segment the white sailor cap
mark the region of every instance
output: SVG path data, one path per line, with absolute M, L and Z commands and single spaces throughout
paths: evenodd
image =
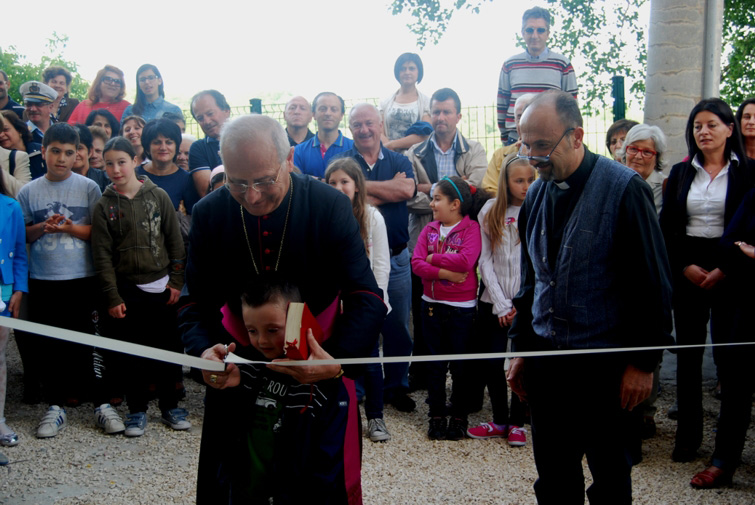
M 23 98 L 24 102 L 41 103 L 53 103 L 58 96 L 58 92 L 49 86 L 38 81 L 28 81 L 20 86 L 19 90 Z

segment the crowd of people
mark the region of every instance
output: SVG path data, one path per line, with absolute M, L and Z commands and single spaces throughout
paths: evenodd
M 402 53 L 393 69 L 400 88 L 376 106 L 361 102 L 348 111 L 349 136 L 339 129 L 346 112 L 344 99 L 332 92 L 290 99 L 284 110 L 285 126 L 262 114 L 233 118 L 225 97 L 217 90 L 202 90 L 191 99 L 191 113 L 205 135 L 200 140 L 186 134 L 182 110 L 166 101 L 160 69 L 148 63 L 136 70 L 136 103 L 127 103 L 125 74 L 110 64 L 99 71 L 82 102 L 68 96 L 71 73 L 53 65 L 36 81 L 22 83 L 23 106 L 8 98 L 8 76 L 0 70 L 0 235 L 1 315 L 223 361 L 230 352 L 268 365 L 228 365 L 225 371 L 200 373 L 207 387 L 197 493 L 197 503 L 293 502 L 315 493 L 327 503 L 361 503 L 358 403 L 363 402 L 369 440 L 387 443 L 392 437 L 384 416 L 385 403 L 407 413 L 417 409 L 410 392 L 427 389 L 429 440 L 505 438 L 512 447 L 526 446 L 529 423 L 538 475 L 535 492 L 539 503 L 584 503 L 582 459 L 585 454 L 594 480 L 586 495 L 594 502 L 631 503 L 631 467 L 641 461 L 641 440 L 655 435 L 655 406 L 662 349 L 672 344 L 672 314 L 677 344 L 704 344 L 709 322 L 713 343 L 747 342 L 748 290 L 755 278 L 755 97 L 742 103 L 736 113 L 720 98 L 703 99 L 691 110 L 686 130 L 688 156 L 665 175 L 667 139 L 660 127 L 622 119 L 609 128 L 605 142 L 613 160 L 593 153 L 586 146 L 575 73 L 568 59 L 549 48 L 550 14 L 540 7 L 525 11 L 521 29 L 527 50 L 506 60 L 498 83 L 498 121 L 503 145 L 488 157 L 482 145 L 460 133 L 461 99 L 452 88 L 440 88 L 428 97 L 417 88 L 425 72 L 418 54 Z M 95 425 L 110 435 L 141 436 L 146 432 L 150 400 L 156 396 L 161 422 L 175 430 L 189 430 L 181 367 L 15 331 L 24 367 L 24 401 L 48 405 L 35 435 L 55 438 L 68 424 L 66 409 L 93 402 Z M 693 487 L 710 488 L 729 483 L 740 459 L 751 412 L 753 347 L 714 349 L 721 390 L 721 412 L 711 465 L 690 480 Z M 359 365 L 282 366 L 287 306 L 305 301 L 323 330 L 323 341 L 307 334 L 312 359 L 566 350 L 625 348 L 629 352 L 502 359 Z M 701 367 L 703 348 L 678 350 L 676 462 L 695 461 L 703 436 Z M 0 328 L 0 446 L 12 447 L 21 441 L 5 419 L 7 328 Z M 602 420 L 589 437 L 564 437 L 562 415 L 574 407 L 575 395 L 586 417 Z M 478 426 L 468 426 L 468 414 L 479 411 L 487 387 L 494 418 Z M 293 471 L 302 485 L 283 485 Z M 452 378 L 451 397 L 446 399 L 447 372 Z M 125 422 L 117 407 L 128 406 Z

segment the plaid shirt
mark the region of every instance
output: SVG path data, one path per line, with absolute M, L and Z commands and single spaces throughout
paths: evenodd
M 445 153 L 441 151 L 433 135 L 430 140 L 433 146 L 433 150 L 436 162 L 438 179 L 439 180 L 447 176 L 449 177 L 457 175 L 455 164 L 456 144 L 458 136 L 458 131 L 451 146 Z

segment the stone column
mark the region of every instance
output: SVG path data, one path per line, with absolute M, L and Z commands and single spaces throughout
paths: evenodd
M 674 164 L 682 160 L 687 154 L 685 131 L 689 113 L 696 103 L 703 98 L 706 71 L 708 83 L 720 81 L 721 30 L 723 11 L 723 0 L 651 0 L 648 47 L 648 61 L 644 115 L 644 122 L 659 126 L 667 136 L 669 144 L 665 158 L 668 163 L 665 172 Z M 718 97 L 718 87 L 712 88 L 709 83 L 708 90 Z M 706 33 L 706 26 L 714 29 L 716 33 Z M 706 22 L 711 16 L 718 17 L 717 21 L 713 19 Z

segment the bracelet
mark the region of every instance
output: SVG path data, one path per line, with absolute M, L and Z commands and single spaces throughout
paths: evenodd
M 344 374 L 344 370 L 341 366 L 341 368 L 339 371 L 332 379 L 340 379 Z

